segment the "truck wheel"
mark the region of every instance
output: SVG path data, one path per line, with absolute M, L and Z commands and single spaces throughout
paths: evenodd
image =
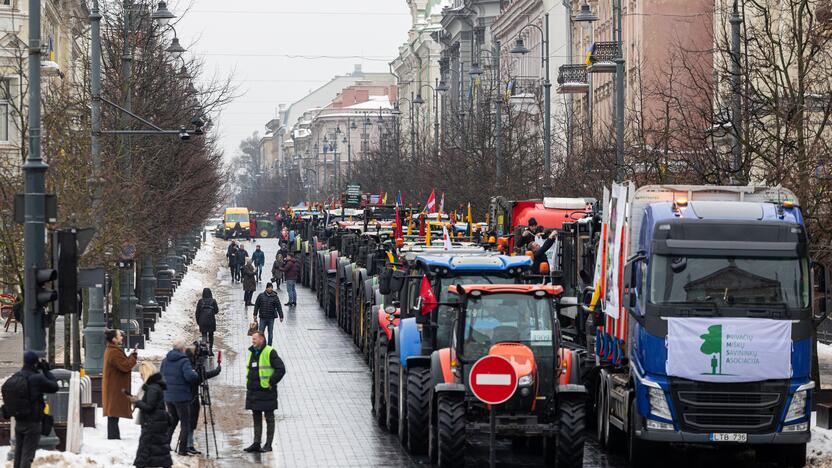
M 387 429 L 391 432 L 396 432 L 398 427 L 398 409 L 399 379 L 400 367 L 395 352 L 387 354 L 386 358 L 387 362 L 386 385 L 386 423 Z
M 642 440 L 635 436 L 637 425 L 636 421 L 639 417 L 635 399 L 633 399 L 630 406 L 629 424 L 627 438 L 627 456 L 630 466 L 637 467 L 646 466 L 644 467 L 658 466 L 657 460 L 661 459 L 649 441 Z
M 386 335 L 382 333 L 378 338 L 375 350 L 372 369 L 373 373 L 372 401 L 375 418 L 380 427 L 384 428 L 386 424 L 386 406 L 384 398 L 384 384 L 383 386 L 384 365 L 386 361 L 387 347 L 388 340 Z
M 465 446 L 466 442 L 465 419 L 465 408 L 463 398 L 443 394 L 438 396 L 437 459 L 439 467 L 457 467 L 465 465 Z
M 579 468 L 583 466 L 583 462 L 585 439 L 584 433 L 585 425 L 585 402 L 578 398 L 563 398 L 558 403 L 558 431 L 556 447 L 556 467 L 561 468 Z
M 427 448 L 427 443 L 429 419 L 430 385 L 430 372 L 428 368 L 413 368 L 408 371 L 407 392 L 407 448 L 411 454 L 424 454 Z

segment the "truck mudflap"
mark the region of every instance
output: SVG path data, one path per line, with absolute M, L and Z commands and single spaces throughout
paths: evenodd
M 432 380 L 436 385 L 450 383 L 454 383 L 455 379 L 451 369 L 451 348 L 444 348 L 434 351 L 431 355 L 431 376 Z
M 405 369 L 407 365 L 407 359 L 411 356 L 421 355 L 421 332 L 418 330 L 415 316 L 400 321 L 397 327 L 396 351 L 399 352 L 399 361 Z
M 434 388 L 434 393 L 453 392 L 460 392 L 465 393 L 466 389 L 464 384 L 454 383 L 439 383 Z
M 391 321 L 391 316 L 386 313 L 382 305 L 374 305 L 373 308 L 377 311 L 378 323 L 379 328 L 387 335 L 388 342 L 392 341 L 392 331 L 391 326 L 394 327 L 398 326 L 400 321 L 398 308 L 394 314 Z

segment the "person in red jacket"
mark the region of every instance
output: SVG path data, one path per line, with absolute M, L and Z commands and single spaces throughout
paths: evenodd
M 257 225 L 256 218 L 252 217 L 250 219 L 250 237 L 253 242 L 256 237 L 257 237 Z

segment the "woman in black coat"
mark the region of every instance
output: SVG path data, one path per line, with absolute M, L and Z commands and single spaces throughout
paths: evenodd
M 131 396 L 134 406 L 141 411 L 141 434 L 134 464 L 137 467 L 161 467 L 168 468 L 172 466 L 172 461 L 170 453 L 170 439 L 168 435 L 169 422 L 164 399 L 164 393 L 166 386 L 161 374 L 157 372 L 155 367 L 150 361 L 143 361 L 140 367 L 140 373 L 145 382 L 142 388 L 143 394 L 140 400 L 136 396 Z
M 245 308 L 254 305 L 251 301 L 257 286 L 257 281 L 256 270 L 253 265 L 252 261 L 250 258 L 246 260 L 246 264 L 241 273 L 244 293 L 244 300 Z
M 208 288 L 204 288 L 202 298 L 198 302 L 196 308 L 196 313 L 195 317 L 201 335 L 207 340 L 210 352 L 213 353 L 214 332 L 216 331 L 216 316 L 219 312 L 219 308 L 216 301 L 212 296 L 212 291 Z

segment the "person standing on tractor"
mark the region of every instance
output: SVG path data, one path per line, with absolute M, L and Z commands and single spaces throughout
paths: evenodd
M 252 254 L 252 260 L 257 272 L 257 282 L 262 282 L 262 274 L 263 268 L 265 264 L 265 257 L 264 253 L 261 249 L 261 245 L 257 245 L 255 250 Z
M 24 364 L 21 370 L 10 377 L 2 386 L 2 393 L 4 404 L 2 411 L 5 418 L 15 417 L 14 452 L 14 468 L 29 468 L 34 459 L 42 433 L 42 423 L 44 416 L 44 394 L 57 392 L 59 388 L 55 377 L 50 371 L 48 362 L 41 360 L 34 351 L 25 351 L 23 358 Z
M 252 444 L 243 450 L 250 453 L 259 452 L 271 452 L 275 429 L 274 411 L 278 408 L 278 396 L 277 385 L 282 379 L 286 372 L 284 363 L 275 350 L 268 344 L 261 330 L 252 334 L 252 345 L 249 349 L 247 361 L 246 380 L 246 394 L 245 409 L 252 411 L 254 435 L 254 440 Z M 262 430 L 262 422 L 265 417 L 267 432 L 265 444 L 261 448 Z
M 293 307 L 296 306 L 296 283 L 299 279 L 300 275 L 300 267 L 292 253 L 288 252 L 286 256 L 286 259 L 282 268 L 280 269 L 283 273 L 287 288 L 288 301 L 285 305 L 289 307 Z
M 519 238 L 516 243 L 516 248 L 521 251 L 527 246 L 534 242 L 536 236 L 539 232 L 538 228 L 539 228 L 538 224 L 535 218 L 533 217 L 528 220 L 528 226 L 523 232 Z
M 254 306 L 254 320 L 257 321 L 259 316 L 259 331 L 264 332 L 268 328 L 268 343 L 271 347 L 273 337 L 274 321 L 277 316 L 282 323 L 284 317 L 278 294 L 273 289 L 271 283 L 267 283 L 265 291 L 257 296 Z
M 541 265 L 547 262 L 547 252 L 555 243 L 557 239 L 557 231 L 553 230 L 541 247 L 537 242 L 533 242 L 528 246 L 532 253 L 533 264 L 532 269 L 532 274 L 541 274 Z

